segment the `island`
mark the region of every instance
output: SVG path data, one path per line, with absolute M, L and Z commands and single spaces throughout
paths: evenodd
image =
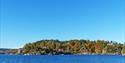
M 98 54 L 99 55 L 125 55 L 125 44 L 123 44 L 113 41 L 96 40 L 82 40 L 84 39 L 78 40 L 76 39 L 72 40 L 68 40 L 64 41 L 56 40 L 50 39 L 52 40 L 42 40 L 38 41 L 25 44 L 23 48 L 15 49 L 9 49 L 3 50 L 3 52 L 0 52 L 0 53 L 7 54 L 14 54 L 21 55 L 19 54 L 26 55 L 83 55 L 87 54 L 94 55 Z M 1 51 L 1 48 L 0 50 Z

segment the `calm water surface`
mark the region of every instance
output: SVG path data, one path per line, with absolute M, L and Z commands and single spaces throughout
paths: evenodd
M 20 55 L 0 55 L 0 63 L 125 63 L 125 56 L 113 55 L 36 55 L 38 56 L 32 55 L 28 56 Z

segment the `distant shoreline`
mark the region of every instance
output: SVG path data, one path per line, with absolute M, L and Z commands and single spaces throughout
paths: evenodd
M 90 40 L 78 40 L 74 39 L 76 40 L 61 41 L 57 40 L 42 40 L 30 43 L 25 44 L 23 48 L 15 49 L 2 49 L 1 47 L 0 52 L 0 54 L 7 54 L 14 55 L 12 54 L 19 55 L 125 55 L 125 44 L 123 44 L 111 41 L 98 40 L 94 41 Z
M 125 55 L 120 55 L 108 54 L 80 54 L 82 55 L 76 54 L 71 54 L 72 57 L 72 55 L 75 56 L 125 56 Z M 12 56 L 10 55 L 14 56 L 12 55 L 17 56 L 71 56 L 69 55 L 25 55 L 13 54 L 0 54 L 1 55 L 8 55 Z

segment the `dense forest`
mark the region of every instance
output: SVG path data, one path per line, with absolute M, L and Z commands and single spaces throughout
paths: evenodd
M 39 41 L 34 42 L 30 43 L 27 43 L 23 48 L 23 54 L 29 54 L 38 55 L 49 54 L 53 55 L 60 54 L 121 54 L 125 55 L 125 44 L 121 44 L 121 43 L 110 41 L 98 40 L 94 41 L 96 40 L 93 41 L 89 40 L 70 40 L 66 41 L 52 40 L 41 40 Z

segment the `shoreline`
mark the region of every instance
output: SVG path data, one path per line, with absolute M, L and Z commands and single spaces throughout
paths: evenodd
M 21 56 L 66 56 L 71 55 L 76 56 L 74 55 L 79 56 L 85 56 L 83 55 L 87 56 L 86 55 L 94 56 L 98 55 L 99 56 L 125 56 L 125 53 L 124 55 L 118 54 L 64 54 L 52 55 L 45 54 L 43 55 L 30 55 L 18 54 L 0 54 L 1 55 L 8 55 Z

